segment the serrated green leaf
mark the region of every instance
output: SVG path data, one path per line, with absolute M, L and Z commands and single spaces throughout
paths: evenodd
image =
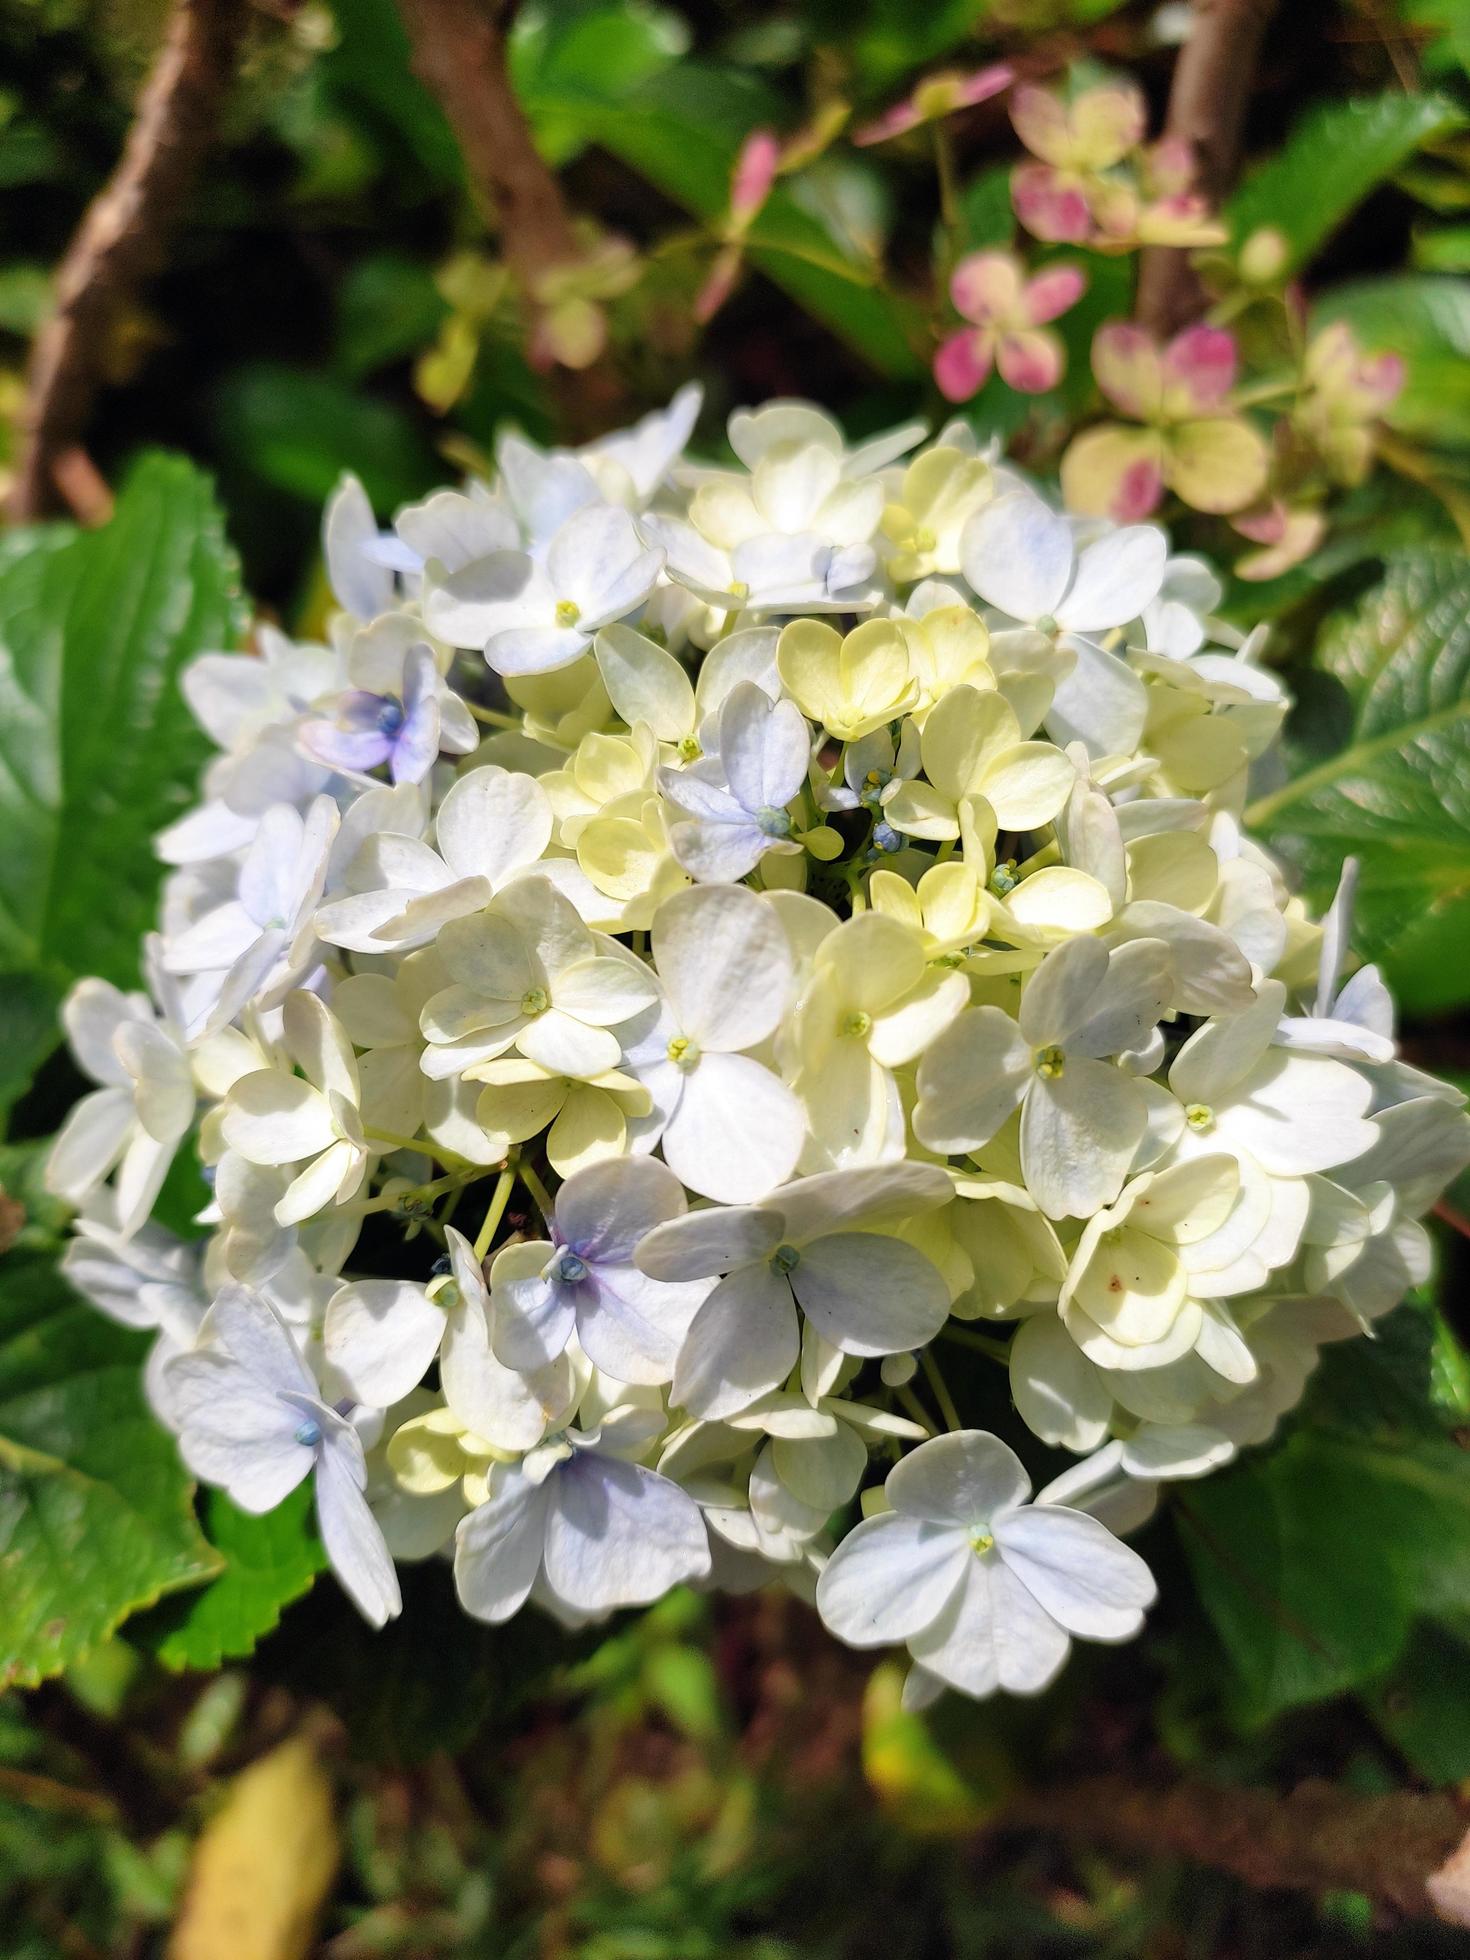
M 309 1482 L 298 1487 L 272 1512 L 255 1517 L 238 1510 L 223 1493 L 214 1489 L 204 1494 L 202 1513 L 207 1539 L 223 1559 L 223 1571 L 201 1590 L 172 1597 L 129 1625 L 128 1638 L 150 1649 L 170 1669 L 210 1669 L 252 1653 L 258 1641 L 278 1625 L 282 1609 L 306 1593 L 325 1564 L 325 1555 L 311 1523 L 312 1492 Z
M 1247 808 L 1246 821 L 1296 866 L 1313 901 L 1329 898 L 1348 848 L 1362 863 L 1354 941 L 1363 956 L 1380 962 L 1405 1008 L 1429 1012 L 1470 998 L 1470 565 L 1460 552 L 1424 548 L 1391 558 L 1383 582 L 1325 637 L 1317 665 L 1342 692 L 1348 730 L 1345 746 Z
M 1365 280 L 1337 287 L 1322 296 L 1313 311 L 1313 328 L 1335 321 L 1347 322 L 1365 349 L 1402 354 L 1406 368 L 1404 388 L 1384 417 L 1394 429 L 1438 448 L 1470 445 L 1470 279 L 1426 273 Z
M 108 525 L 80 536 L 63 528 L 30 533 L 26 550 L 0 558 L 0 897 L 0 1017 L 7 1029 L 0 1083 L 14 1093 L 59 1039 L 54 1007 L 73 978 L 91 972 L 128 987 L 137 983 L 139 941 L 153 921 L 161 868 L 152 855 L 152 835 L 179 814 L 192 795 L 208 745 L 191 720 L 177 683 L 182 666 L 200 649 L 231 646 L 244 628 L 237 571 L 207 479 L 184 459 L 153 453 L 134 467 Z
M 1290 249 L 1289 265 L 1293 270 L 1306 262 L 1366 196 L 1387 179 L 1423 144 L 1464 123 L 1462 112 L 1446 98 L 1430 94 L 1392 93 L 1369 99 L 1324 103 L 1302 119 L 1276 154 L 1250 172 L 1227 205 L 1225 213 L 1237 244 L 1264 225 L 1282 232 Z
M 199 1530 L 191 1501 L 192 1489 L 172 1441 L 143 1402 L 139 1370 L 147 1340 L 117 1326 L 76 1298 L 44 1256 L 13 1254 L 5 1261 L 0 1295 L 0 1685 L 29 1685 L 58 1672 L 114 1631 L 130 1612 L 211 1577 L 221 1564 Z

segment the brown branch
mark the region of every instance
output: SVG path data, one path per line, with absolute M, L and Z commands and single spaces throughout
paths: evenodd
M 503 22 L 506 9 L 490 0 L 399 0 L 399 9 L 410 38 L 413 70 L 440 103 L 460 148 L 471 184 L 487 203 L 500 231 L 505 259 L 525 286 L 533 287 L 545 272 L 580 256 L 576 236 L 557 179 L 541 157 L 509 79 Z
M 1310 1892 L 1353 1890 L 1406 1917 L 1438 1917 L 1470 1927 L 1470 1852 L 1465 1811 L 1450 1793 L 1365 1795 L 1322 1782 L 1308 1781 L 1286 1796 L 1259 1788 L 1217 1787 L 1194 1781 L 1154 1789 L 1119 1776 L 1103 1775 L 1025 1794 L 1008 1806 L 1000 1826 L 1020 1825 L 1139 1857 L 1173 1856 L 1231 1873 L 1256 1888 Z
M 1190 32 L 1175 65 L 1164 135 L 1187 142 L 1196 166 L 1196 188 L 1215 207 L 1232 186 L 1239 165 L 1245 118 L 1262 40 L 1277 0 L 1194 0 Z M 1175 331 L 1204 310 L 1205 294 L 1184 250 L 1154 246 L 1142 255 L 1136 314 L 1142 324 L 1161 335 Z
M 504 31 L 511 8 L 504 0 L 397 0 L 411 45 L 413 71 L 438 101 L 455 136 L 471 183 L 498 229 L 503 258 L 516 277 L 532 324 L 540 310 L 539 291 L 546 274 L 584 256 L 557 177 L 541 156 L 509 78 Z M 605 364 L 582 370 L 559 370 L 555 381 L 567 435 L 586 438 L 616 419 L 621 397 L 617 381 Z
M 142 92 L 126 145 L 113 176 L 90 205 L 56 273 L 54 307 L 39 331 L 32 352 L 21 419 L 22 451 L 10 503 L 16 520 L 30 520 L 56 508 L 61 490 L 56 478 L 57 461 L 77 449 L 96 395 L 104 382 L 114 327 L 145 279 L 156 270 L 203 153 L 215 131 L 244 20 L 245 0 L 176 0 L 163 47 Z

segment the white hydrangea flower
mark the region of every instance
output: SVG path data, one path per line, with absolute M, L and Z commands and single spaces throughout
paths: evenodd
M 971 1430 L 940 1437 L 918 1446 L 890 1473 L 883 1488 L 892 1508 L 857 1525 L 834 1551 L 817 1586 L 817 1607 L 830 1630 L 855 1647 L 904 1643 L 925 1672 L 967 1695 L 982 1698 L 998 1690 L 1033 1695 L 1048 1685 L 1065 1662 L 1073 1637 L 1112 1642 L 1133 1638 L 1157 1592 L 1145 1562 L 1095 1518 L 1058 1504 L 1028 1503 L 1032 1485 L 1015 1453 L 993 1435 Z
M 1302 1394 L 1322 1345 L 1368 1328 L 1429 1270 L 1423 1214 L 1470 1158 L 1465 1098 L 1397 1056 L 1391 1000 L 1373 967 L 1349 972 L 1354 866 L 1320 926 L 1243 824 L 1248 779 L 1278 737 L 1286 699 L 1253 634 L 1223 624 L 1218 580 L 1155 528 L 1070 521 L 956 421 L 906 467 L 918 424 L 851 448 L 821 409 L 782 401 L 730 418 L 733 471 L 687 460 L 697 389 L 662 410 L 574 452 L 501 435 L 488 480 L 431 493 L 380 530 L 360 484 L 344 479 L 323 524 L 328 574 L 341 606 L 318 646 L 259 629 L 256 656 L 205 654 L 184 677 L 186 699 L 217 748 L 195 805 L 157 840 L 168 865 L 148 998 L 83 981 L 64 1009 L 74 1053 L 99 1085 L 62 1126 L 47 1182 L 83 1208 L 64 1270 L 101 1312 L 155 1334 L 144 1387 L 193 1469 L 258 1510 L 311 1474 L 330 1560 L 370 1620 L 398 1610 L 393 1561 L 450 1553 L 466 1611 L 499 1622 L 529 1601 L 573 1627 L 682 1583 L 740 1591 L 775 1580 L 818 1604 L 839 1638 L 909 1645 L 907 1700 L 1044 1687 L 1075 1637 L 1128 1638 L 1153 1593 L 1145 1567 L 1116 1541 L 1185 1480 L 1266 1439 Z M 1083 1458 L 1036 1496 L 1006 1444 L 969 1428 L 929 1344 L 947 1330 L 1005 1364 L 1019 1425 Z M 169 1162 L 193 1130 L 213 1191 L 191 1248 L 148 1221 Z
M 919 1068 L 920 1099 L 913 1115 L 916 1133 L 931 1149 L 970 1151 L 988 1142 L 1013 1110 L 1020 1106 L 1022 1165 L 1027 1188 L 1048 1215 L 1085 1217 L 1115 1199 L 1146 1127 L 1147 1109 L 1137 1085 L 1108 1059 L 1141 1046 L 1168 1001 L 1172 972 L 1168 949 L 1161 941 L 1135 940 L 1111 955 L 1096 941 L 1077 937 L 1050 953 L 1025 986 L 1018 1021 L 990 1006 L 968 1009 L 927 1049 Z
M 242 1287 L 223 1290 L 210 1309 L 211 1345 L 168 1362 L 164 1373 L 179 1425 L 180 1451 L 191 1470 L 204 1481 L 220 1486 L 241 1509 L 256 1515 L 272 1509 L 307 1476 L 314 1473 L 316 1511 L 324 1547 L 336 1575 L 365 1617 L 378 1627 L 401 1611 L 401 1596 L 393 1564 L 365 1498 L 366 1468 L 361 1441 L 351 1423 L 324 1403 L 285 1326 L 265 1302 Z
M 701 882 L 733 883 L 748 874 L 769 851 L 799 852 L 788 808 L 806 783 L 811 750 L 810 734 L 803 716 L 791 701 L 773 701 L 753 682 L 740 682 L 725 699 L 719 714 L 716 753 L 680 769 L 662 768 L 659 773 L 660 791 L 681 815 L 670 827 L 670 844 L 682 867 Z
M 953 1187 L 934 1166 L 907 1165 L 826 1173 L 786 1185 L 757 1205 L 693 1212 L 653 1228 L 637 1248 L 636 1262 L 651 1278 L 684 1283 L 722 1276 L 692 1318 L 676 1362 L 672 1395 L 677 1404 L 708 1420 L 736 1413 L 782 1383 L 799 1360 L 801 1316 L 841 1352 L 869 1357 L 924 1346 L 937 1332 L 948 1314 L 949 1294 L 939 1273 L 912 1245 L 869 1229 L 874 1222 L 907 1216 L 949 1201 Z

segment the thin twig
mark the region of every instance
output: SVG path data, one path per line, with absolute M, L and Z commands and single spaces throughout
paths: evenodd
M 1175 65 L 1164 135 L 1187 142 L 1195 163 L 1197 190 L 1217 207 L 1232 185 L 1239 166 L 1246 110 L 1253 86 L 1260 46 L 1277 0 L 1193 0 L 1191 29 Z M 1142 257 L 1136 313 L 1142 324 L 1160 335 L 1171 333 L 1203 311 L 1206 297 L 1184 249 L 1152 246 Z
M 11 515 L 24 522 L 52 512 L 65 493 L 56 475 L 60 463 L 74 489 L 79 482 L 74 459 L 97 393 L 105 378 L 113 330 L 145 279 L 156 270 L 205 150 L 215 134 L 245 16 L 245 0 L 176 0 L 163 46 L 141 95 L 123 153 L 111 179 L 90 205 L 56 273 L 54 308 L 40 329 L 32 351 L 21 418 L 22 450 L 11 498 Z M 91 484 L 90 508 L 100 507 Z
M 531 129 L 510 82 L 505 38 L 512 7 L 503 0 L 397 0 L 411 46 L 413 71 L 439 102 L 459 146 L 470 184 L 497 228 L 503 257 L 517 279 L 533 329 L 546 275 L 584 256 L 556 175 L 537 151 Z M 577 371 L 559 370 L 556 378 L 561 414 L 569 435 L 583 438 L 615 421 L 621 400 L 615 376 L 605 364 Z
M 1459 1925 L 1470 1924 L 1470 1894 L 1456 1864 L 1466 1837 L 1466 1813 L 1450 1793 L 1367 1795 L 1323 1782 L 1306 1782 L 1286 1796 L 1271 1790 L 1186 1781 L 1156 1788 L 1121 1775 L 1104 1775 L 1026 1792 L 1011 1802 L 1000 1820 L 1003 1828 L 1018 1824 L 1143 1857 L 1174 1856 L 1226 1871 L 1263 1890 L 1344 1891 L 1366 1894 L 1374 1903 L 1411 1917 L 1439 1916 Z

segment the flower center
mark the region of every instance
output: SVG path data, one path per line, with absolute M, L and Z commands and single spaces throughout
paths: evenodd
M 670 1040 L 667 1046 L 667 1053 L 669 1060 L 685 1072 L 691 1071 L 697 1064 L 701 1056 L 701 1051 L 697 1043 L 688 1037 L 680 1035 Z
M 404 724 L 404 709 L 402 703 L 393 697 L 384 697 L 377 713 L 376 722 L 378 728 L 384 735 L 395 736 Z
M 775 840 L 783 840 L 791 836 L 792 824 L 789 814 L 785 810 L 770 806 L 765 806 L 756 813 L 756 825 L 766 837 Z
M 308 1418 L 302 1421 L 295 1431 L 295 1441 L 303 1447 L 314 1448 L 322 1442 L 322 1431 L 319 1424 L 313 1419 Z
M 902 847 L 903 839 L 886 821 L 879 820 L 875 825 L 872 836 L 872 847 L 880 853 L 889 854 L 897 851 Z
M 1202 1103 L 1193 1103 L 1186 1106 L 1185 1119 L 1189 1127 L 1196 1132 L 1202 1132 L 1212 1128 L 1215 1120 L 1213 1108 Z
M 869 1035 L 872 1028 L 872 1017 L 864 1010 L 855 1010 L 847 1015 L 842 1022 L 840 1031 L 843 1035 L 861 1039 Z
M 788 1243 L 783 1243 L 776 1248 L 769 1261 L 770 1270 L 776 1275 L 785 1275 L 794 1270 L 800 1261 L 800 1254 L 798 1249 Z
M 1057 1079 L 1063 1075 L 1065 1066 L 1065 1051 L 1059 1046 L 1053 1044 L 1037 1049 L 1033 1058 L 1036 1073 L 1045 1079 Z
M 555 619 L 558 626 L 564 628 L 575 627 L 581 616 L 580 606 L 572 600 L 559 600 L 555 607 Z
M 922 555 L 936 551 L 938 540 L 936 532 L 928 526 L 919 526 L 913 534 L 913 549 Z
M 1015 890 L 1019 882 L 1015 859 L 996 864 L 990 880 L 990 889 L 1003 899 Z
M 993 1533 L 983 1528 L 977 1527 L 969 1534 L 969 1541 L 971 1548 L 978 1556 L 982 1556 L 990 1551 L 994 1545 Z
M 537 986 L 527 990 L 520 999 L 520 1011 L 529 1016 L 536 1016 L 545 1012 L 550 1004 L 549 996 L 545 988 Z
M 732 582 L 727 589 L 729 597 L 742 603 L 748 598 L 750 589 L 748 582 L 737 580 Z
M 1035 630 L 1039 633 L 1049 638 L 1055 637 L 1058 631 L 1058 623 L 1053 615 L 1045 615 L 1034 622 Z
M 587 1277 L 588 1268 L 585 1261 L 569 1248 L 562 1251 L 556 1262 L 555 1270 L 557 1278 L 565 1285 L 577 1285 Z
M 687 763 L 699 759 L 703 753 L 700 743 L 692 734 L 681 739 L 677 751 L 681 760 Z

